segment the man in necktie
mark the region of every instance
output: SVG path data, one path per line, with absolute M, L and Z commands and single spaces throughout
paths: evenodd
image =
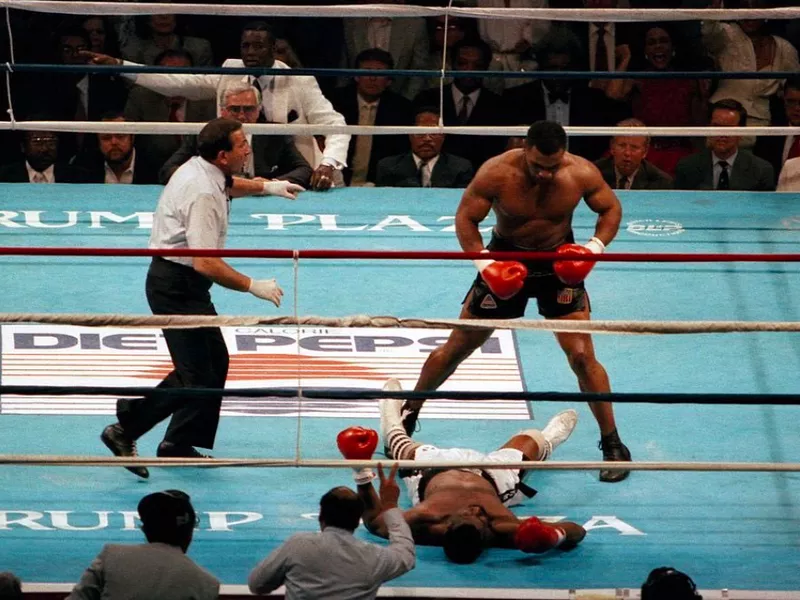
M 464 158 L 442 151 L 446 136 L 441 133 L 415 133 L 408 136 L 412 151 L 384 158 L 378 163 L 376 171 L 376 185 L 380 187 L 465 188 L 473 177 L 473 172 L 470 162 Z M 422 106 L 417 107 L 414 123 L 420 127 L 438 127 L 440 116 L 437 106 Z
M 355 103 L 358 108 L 358 125 L 375 126 L 379 105 L 383 112 L 384 124 L 387 119 L 400 121 L 396 109 L 400 102 L 405 102 L 404 98 L 394 95 L 389 89 L 393 79 L 385 75 L 376 75 L 364 74 L 353 78 L 353 86 L 332 99 L 334 107 L 347 107 L 348 101 L 352 103 L 352 94 L 349 98 L 343 95 L 355 93 Z M 378 160 L 388 155 L 384 146 L 394 140 L 368 135 L 359 135 L 352 138 L 352 171 L 347 184 L 357 186 L 374 184 L 374 165 L 371 173 L 370 164 L 376 165 Z M 384 70 L 395 68 L 391 54 L 378 48 L 363 50 L 356 58 L 356 68 L 368 70 Z M 350 111 L 340 110 L 344 114 Z
M 775 191 L 775 171 L 770 163 L 746 150 L 740 149 L 741 135 L 714 135 L 707 138 L 707 149 L 703 152 L 685 157 L 679 161 L 676 167 L 675 188 L 680 189 L 700 189 L 754 191 Z M 744 127 L 747 120 L 747 111 L 740 102 L 732 99 L 725 99 L 715 102 L 711 107 L 710 126 L 723 128 L 728 127 Z
M 616 178 L 616 189 L 629 190 L 631 185 L 647 153 L 649 145 L 649 138 L 646 136 L 618 136 L 613 138 L 610 145 L 610 149 L 613 160 Z
M 639 135 L 620 135 L 613 137 L 609 145 L 610 155 L 594 162 L 603 176 L 604 180 L 613 188 L 622 190 L 639 189 L 672 189 L 672 178 L 645 159 L 651 142 L 649 135 L 643 133 Z M 635 128 L 646 128 L 645 124 L 637 119 L 631 118 L 618 122 L 616 127 Z
M 372 147 L 373 135 L 359 135 L 355 137 L 355 143 L 352 164 L 352 175 L 350 185 L 359 186 L 366 184 Z M 374 126 L 377 109 L 377 102 L 369 102 L 359 99 L 359 114 L 358 125 L 367 126 Z
M 457 112 L 457 119 L 460 124 L 467 124 L 481 95 L 489 92 L 483 88 L 483 79 L 479 77 L 456 77 L 453 84 L 453 98 Z M 454 70 L 461 71 L 472 71 L 488 69 L 491 53 L 491 49 L 486 44 L 462 42 L 453 47 L 454 57 Z
M 503 125 L 507 120 L 505 106 L 499 96 L 485 87 L 482 76 L 454 77 L 453 83 L 444 87 L 444 96 L 443 123 L 448 126 L 480 126 Z M 476 171 L 488 159 L 504 151 L 507 140 L 500 136 L 448 135 L 445 142 L 444 151 L 468 159 Z M 487 43 L 478 38 L 466 38 L 452 46 L 453 66 L 454 71 L 486 71 L 489 67 L 493 51 Z M 414 102 L 420 106 L 439 106 L 439 92 L 438 88 L 423 91 Z
M 606 38 L 608 23 L 596 23 L 597 30 L 593 70 L 597 72 L 604 72 L 608 71 L 608 47 L 606 42 Z
M 253 79 L 252 85 L 262 93 L 262 113 L 265 121 L 278 123 L 283 122 L 310 123 L 328 125 L 345 125 L 344 117 L 333 110 L 328 101 L 322 95 L 312 78 L 302 86 L 313 85 L 314 109 L 307 109 L 303 119 L 298 120 L 298 112 L 292 109 L 284 122 L 283 115 L 269 114 L 275 88 L 275 76 L 270 76 L 267 87 L 266 78 Z M 254 21 L 245 25 L 241 35 L 240 48 L 242 61 L 245 67 L 266 68 L 276 68 L 274 52 L 275 35 L 269 25 L 262 21 Z M 350 139 L 348 135 L 334 134 L 324 138 L 315 136 L 316 142 L 323 155 L 320 163 L 315 166 L 311 182 L 311 189 L 318 191 L 330 190 L 334 183 L 334 171 L 343 167 L 346 162 L 346 150 Z M 299 90 L 293 94 L 301 95 Z M 315 162 L 309 156 L 309 162 Z
M 724 160 L 718 160 L 717 163 L 720 171 L 718 176 L 716 188 L 718 190 L 730 190 L 730 185 L 729 168 L 730 166 L 728 162 Z
M 584 7 L 597 11 L 597 21 L 589 24 L 587 38 L 582 40 L 584 47 L 588 49 L 588 54 L 582 63 L 587 61 L 590 70 L 600 73 L 617 70 L 617 66 L 623 55 L 630 55 L 630 48 L 626 42 L 624 31 L 625 24 L 603 21 L 602 11 L 609 9 L 614 9 L 618 7 L 618 0 L 584 0 Z M 595 79 L 590 82 L 591 87 L 605 91 L 610 83 L 609 79 Z
M 614 50 L 615 38 L 614 34 L 615 30 L 613 23 L 602 21 L 602 12 L 597 12 L 598 20 L 589 24 L 588 33 L 589 40 L 582 40 L 584 47 L 590 52 L 589 63 L 591 70 L 599 72 L 609 72 L 609 46 Z M 617 8 L 617 0 L 583 0 L 584 8 L 600 11 Z
M 90 183 L 87 174 L 83 169 L 63 161 L 59 161 L 60 145 L 59 133 L 50 131 L 19 131 L 23 160 L 0 165 L 0 182 L 13 183 Z M 52 120 L 52 113 L 29 113 L 26 119 L 33 121 Z
M 425 188 L 432 186 L 432 171 L 439 159 L 445 136 L 444 134 L 413 134 L 409 136 L 412 152 L 412 156 L 417 168 L 419 186 Z M 438 114 L 431 112 L 418 112 L 415 121 L 417 126 L 438 126 Z
M 391 54 L 378 48 L 370 48 L 358 53 L 354 67 L 365 72 L 352 78 L 352 82 L 333 91 L 329 97 L 334 109 L 343 115 L 348 125 L 381 126 L 410 125 L 413 120 L 413 107 L 410 101 L 391 90 L 392 77 L 376 72 L 394 69 L 394 61 Z M 344 168 L 342 174 L 346 185 L 357 186 L 370 186 L 375 184 L 377 164 L 380 160 L 409 150 L 408 136 L 404 135 L 366 135 L 352 135 L 348 155 L 349 168 Z
M 269 84 L 263 86 L 258 77 L 250 77 L 250 85 L 258 91 L 259 95 L 262 100 L 256 122 L 259 123 L 271 123 L 269 112 L 265 104 L 266 99 L 264 97 L 264 88 L 266 88 L 267 92 L 271 94 L 274 83 L 274 79 L 270 79 Z M 324 144 L 324 136 L 313 136 L 318 139 L 321 138 L 322 143 Z
M 55 132 L 35 131 L 26 131 L 24 135 L 23 148 L 30 183 L 55 183 L 54 171 L 53 167 L 58 157 L 58 136 Z
M 418 176 L 420 187 L 427 188 L 431 187 L 431 169 L 428 161 L 421 160 L 418 166 Z
M 741 136 L 710 136 L 707 141 L 708 145 L 711 150 L 713 168 L 712 173 L 715 190 L 731 190 L 730 182 L 733 166 L 738 156 Z M 712 109 L 710 126 L 733 127 L 745 124 L 737 110 L 723 108 Z
M 469 95 L 462 95 L 459 111 L 457 117 L 460 125 L 466 125 L 468 121 L 470 112 L 471 104 L 471 100 Z

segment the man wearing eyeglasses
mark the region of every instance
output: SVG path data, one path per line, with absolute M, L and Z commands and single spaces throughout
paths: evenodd
M 60 183 L 89 183 L 88 173 L 63 161 L 59 161 L 59 138 L 57 132 L 45 131 L 23 131 L 22 136 L 21 148 L 25 160 L 0 166 L 0 182 L 11 183 L 41 183 L 45 184 Z M 45 116 L 32 116 L 30 120 L 45 120 Z
M 312 168 L 296 147 L 291 136 L 275 135 L 259 135 L 245 134 L 252 149 L 240 175 L 234 178 L 235 185 L 245 193 L 260 193 L 261 181 L 278 180 L 294 183 L 307 188 L 311 184 Z M 261 104 L 260 94 L 256 88 L 237 77 L 228 77 L 220 86 L 219 108 L 220 116 L 238 121 L 246 125 L 257 121 Z M 197 153 L 197 136 L 185 136 L 182 145 L 167 161 L 161 169 L 159 175 L 160 182 L 165 185 L 177 168 Z

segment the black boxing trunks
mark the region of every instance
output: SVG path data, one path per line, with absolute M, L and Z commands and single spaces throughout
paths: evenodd
M 555 318 L 581 311 L 588 305 L 589 301 L 583 282 L 576 285 L 566 285 L 554 274 L 552 261 L 522 261 L 529 271 L 523 289 L 511 298 L 503 300 L 493 294 L 479 273 L 463 301 L 470 299 L 468 308 L 471 314 L 480 318 L 513 319 L 524 315 L 529 299 L 536 298 L 539 314 L 546 318 Z M 528 248 L 515 245 L 499 236 L 493 230 L 491 240 L 486 249 L 492 251 L 524 252 L 529 251 L 555 251 L 557 248 Z M 571 231 L 564 243 L 574 243 L 574 237 Z

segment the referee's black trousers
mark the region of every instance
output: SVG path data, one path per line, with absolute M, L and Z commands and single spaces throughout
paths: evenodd
M 137 439 L 169 416 L 172 416 L 164 440 L 180 446 L 197 446 L 213 449 L 218 424 L 222 400 L 221 396 L 156 396 L 133 399 L 118 399 L 117 412 L 119 421 L 128 436 Z M 164 329 L 163 333 L 173 362 L 174 370 L 159 384 L 159 388 L 224 388 L 229 364 L 229 355 L 220 328 L 197 328 L 193 329 Z M 217 315 L 209 293 L 212 282 L 189 267 L 155 256 L 148 271 L 145 288 L 148 301 L 153 314 Z

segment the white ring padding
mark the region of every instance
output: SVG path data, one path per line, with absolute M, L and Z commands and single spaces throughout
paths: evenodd
M 131 458 L 88 456 L 34 455 L 0 454 L 0 465 L 51 466 L 94 466 L 199 467 L 291 467 L 314 468 L 376 468 L 379 464 L 385 468 L 396 463 L 399 468 L 413 469 L 420 468 L 486 468 L 487 462 L 465 461 L 447 461 L 383 460 L 306 459 L 296 460 L 292 458 L 269 459 L 263 458 L 211 458 L 207 459 L 185 458 Z M 736 462 L 649 462 L 645 461 L 629 462 L 593 461 L 499 461 L 491 463 L 491 469 L 558 470 L 611 470 L 656 471 L 725 472 L 800 472 L 800 463 Z
M 249 133 L 268 135 L 325 135 L 338 134 L 361 135 L 384 135 L 438 133 L 465 135 L 524 137 L 528 130 L 528 126 L 450 126 L 446 127 L 426 126 L 367 126 L 345 125 L 281 124 L 246 124 L 243 129 Z M 54 131 L 92 133 L 171 134 L 197 134 L 206 123 L 128 122 L 0 121 L 0 130 Z M 698 136 L 717 135 L 777 136 L 800 135 L 800 127 L 617 127 L 613 126 L 593 127 L 568 127 L 563 127 L 568 135 L 587 136 L 638 136 L 649 135 L 653 137 Z
M 358 17 L 426 17 L 446 14 L 489 19 L 528 19 L 570 21 L 593 21 L 597 19 L 597 9 L 505 8 L 431 7 L 373 4 L 346 6 L 223 5 L 122 2 L 73 2 L 34 0 L 4 0 L 3 4 L 9 8 L 37 12 L 86 15 L 128 15 L 185 14 L 227 16 L 298 17 Z M 800 18 L 800 7 L 767 9 L 602 9 L 604 22 L 626 22 L 661 21 L 767 19 L 791 19 Z
M 722 333 L 790 332 L 800 332 L 800 322 L 760 321 L 627 321 L 597 320 L 593 321 L 565 320 L 453 319 L 400 318 L 391 316 L 354 315 L 345 317 L 295 316 L 212 316 L 190 315 L 143 315 L 52 313 L 0 313 L 0 323 L 31 323 L 99 327 L 155 328 L 170 329 L 229 326 L 298 325 L 303 326 L 445 329 L 464 328 L 487 329 L 539 330 L 580 333 L 613 334 L 699 334 Z

